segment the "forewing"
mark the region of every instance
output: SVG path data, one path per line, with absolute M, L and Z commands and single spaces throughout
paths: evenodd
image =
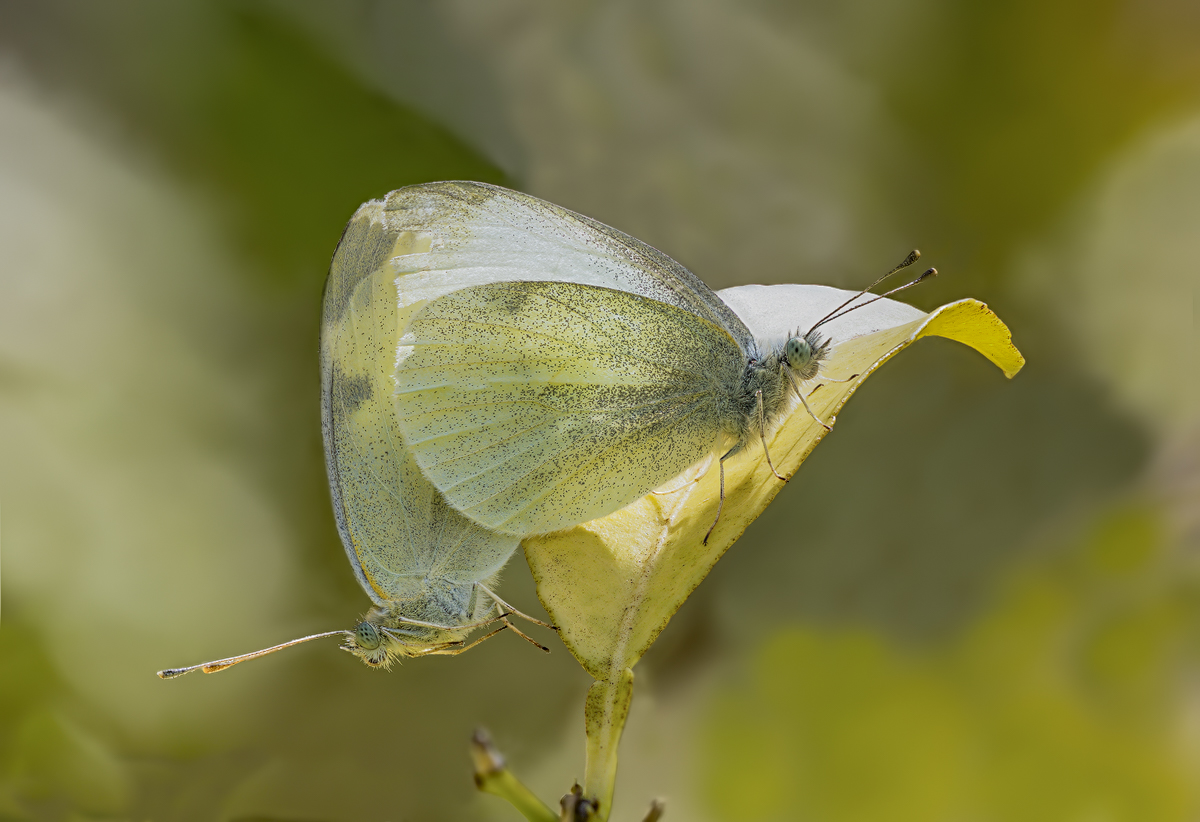
M 350 222 L 334 256 L 326 286 L 321 341 L 322 425 L 331 493 L 337 525 L 355 573 L 370 597 L 379 605 L 416 595 L 429 578 L 465 583 L 486 579 L 500 569 L 516 547 L 516 538 L 484 530 L 445 504 L 404 448 L 392 401 L 394 360 L 400 325 L 408 319 L 397 307 L 395 278 L 386 265 L 389 258 L 412 250 L 415 237 L 387 230 L 379 201 L 365 204 Z
M 460 288 L 500 281 L 560 281 L 594 285 L 630 292 L 681 308 L 727 331 L 744 351 L 749 351 L 753 341 L 743 322 L 697 276 L 662 252 L 622 232 L 584 216 L 520 192 L 475 182 L 439 182 L 391 191 L 384 203 L 384 216 L 391 230 L 421 237 L 428 247 L 393 259 L 391 265 L 400 278 L 401 305 L 421 303 Z
M 472 287 L 438 298 L 413 317 L 401 341 L 395 401 L 404 438 L 424 473 L 452 505 L 486 527 L 521 536 L 552 531 L 611 513 L 655 488 L 710 452 L 718 442 L 728 403 L 745 367 L 739 345 L 722 329 L 682 309 L 626 292 L 573 283 L 513 282 Z

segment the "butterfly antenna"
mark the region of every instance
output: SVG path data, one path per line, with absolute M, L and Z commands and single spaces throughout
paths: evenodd
M 345 630 L 336 630 L 303 637 L 257 651 L 229 658 L 212 661 L 182 668 L 168 669 L 156 672 L 161 679 L 170 679 L 178 677 L 196 670 L 201 670 L 205 673 L 212 673 L 223 670 L 244 661 L 261 657 L 292 646 L 312 640 L 338 635 L 345 636 L 351 636 L 352 632 Z
M 926 279 L 937 275 L 937 269 L 931 267 L 917 277 L 905 284 L 878 295 L 874 295 L 872 299 L 866 301 L 841 311 L 828 318 L 828 321 L 835 320 L 855 310 L 868 306 L 874 302 L 919 284 Z
M 920 275 L 904 285 L 892 289 L 879 295 L 880 298 L 889 296 L 917 285 L 927 279 L 935 276 L 939 273 L 936 268 L 931 267 Z
M 846 307 L 898 272 L 914 264 L 921 256 L 919 250 L 913 249 L 904 260 L 871 284 L 838 306 L 818 321 L 810 328 L 809 333 L 813 330 L 834 318 Z

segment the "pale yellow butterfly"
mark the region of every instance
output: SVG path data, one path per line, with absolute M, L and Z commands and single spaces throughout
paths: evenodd
M 343 647 L 372 667 L 385 666 L 398 657 L 459 653 L 508 627 L 525 637 L 507 618 L 510 613 L 523 616 L 493 593 L 494 579 L 518 545 L 517 537 L 484 529 L 449 506 L 422 474 L 403 444 L 392 400 L 394 388 L 393 370 L 399 330 L 413 309 L 399 309 L 395 274 L 388 261 L 412 251 L 413 236 L 389 226 L 381 201 L 364 203 L 349 223 L 335 252 L 325 290 L 320 351 L 322 426 L 330 488 L 337 527 L 355 575 L 375 605 L 353 630 L 338 630 L 308 636 L 248 654 L 158 673 L 168 679 L 196 670 L 211 672 L 309 640 L 330 636 L 343 636 Z M 499 623 L 499 628 L 469 645 L 464 642 L 472 629 Z
M 421 469 L 451 505 L 488 529 L 516 536 L 550 532 L 606 515 L 637 499 L 711 453 L 720 453 L 720 471 L 725 460 L 767 434 L 797 399 L 807 407 L 806 394 L 822 372 L 834 340 L 817 329 L 878 298 L 864 290 L 783 340 L 756 340 L 736 313 L 689 270 L 655 249 L 608 226 L 524 194 L 484 184 L 456 182 L 417 186 L 390 193 L 384 206 L 396 226 L 413 236 L 413 251 L 393 259 L 403 306 L 417 309 L 398 343 L 395 398 L 401 434 Z M 885 277 L 915 262 L 915 251 Z

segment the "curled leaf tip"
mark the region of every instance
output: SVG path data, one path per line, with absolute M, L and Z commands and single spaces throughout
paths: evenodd
M 964 299 L 941 307 L 932 312 L 914 339 L 929 336 L 939 336 L 957 341 L 977 350 L 1003 371 L 1006 377 L 1013 378 L 1025 364 L 1025 359 L 1013 343 L 1011 333 L 1008 328 L 986 304 L 973 299 Z

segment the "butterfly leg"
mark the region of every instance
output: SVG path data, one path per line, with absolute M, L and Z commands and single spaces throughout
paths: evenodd
M 534 640 L 519 629 L 504 616 L 501 619 L 505 626 L 534 646 L 546 653 L 550 653 L 550 649 Z
M 814 420 L 828 431 L 832 431 L 831 426 L 822 421 L 811 409 L 808 404 L 804 394 L 801 392 L 797 392 L 806 410 Z
M 725 459 L 731 456 L 741 449 L 741 445 L 736 445 L 720 458 L 719 463 L 719 498 L 717 514 L 713 522 L 703 540 L 703 544 L 707 545 L 708 540 L 720 519 L 721 513 L 723 508 L 724 494 L 724 471 L 723 467 Z
M 514 615 L 519 616 L 528 621 L 556 631 L 558 630 L 557 626 L 552 625 L 532 617 L 518 610 L 509 604 L 480 582 L 475 585 L 489 596 L 500 608 Z
M 508 618 L 509 614 L 519 616 L 533 623 L 538 624 L 556 631 L 559 629 L 555 626 L 550 625 L 519 611 L 510 605 L 481 583 L 476 583 L 477 587 L 489 596 L 496 604 L 500 612 L 499 620 L 512 631 L 544 652 L 549 653 L 550 649 L 540 644 L 516 627 Z
M 448 625 L 418 620 L 406 617 L 396 617 L 396 620 L 401 623 L 450 631 L 457 630 L 471 630 L 490 625 L 502 619 L 504 615 L 501 615 L 477 622 L 460 625 Z
M 760 436 L 768 465 L 777 479 L 787 482 L 788 478 L 781 475 L 775 469 L 771 460 L 765 436 L 766 421 L 761 389 L 755 391 L 758 405 L 760 428 Z
M 421 655 L 447 655 L 452 656 L 460 654 L 478 645 L 484 641 L 500 633 L 507 628 L 512 628 L 511 624 L 507 623 L 479 638 L 467 645 L 459 647 L 452 647 L 455 645 L 461 645 L 461 643 L 449 643 L 444 646 L 435 646 Z
M 649 493 L 657 495 L 669 495 L 679 491 L 691 484 L 697 482 L 705 476 L 711 467 L 711 460 L 712 456 L 710 453 L 705 462 L 702 470 L 695 477 L 690 477 L 677 486 L 673 488 L 665 490 L 653 490 Z

